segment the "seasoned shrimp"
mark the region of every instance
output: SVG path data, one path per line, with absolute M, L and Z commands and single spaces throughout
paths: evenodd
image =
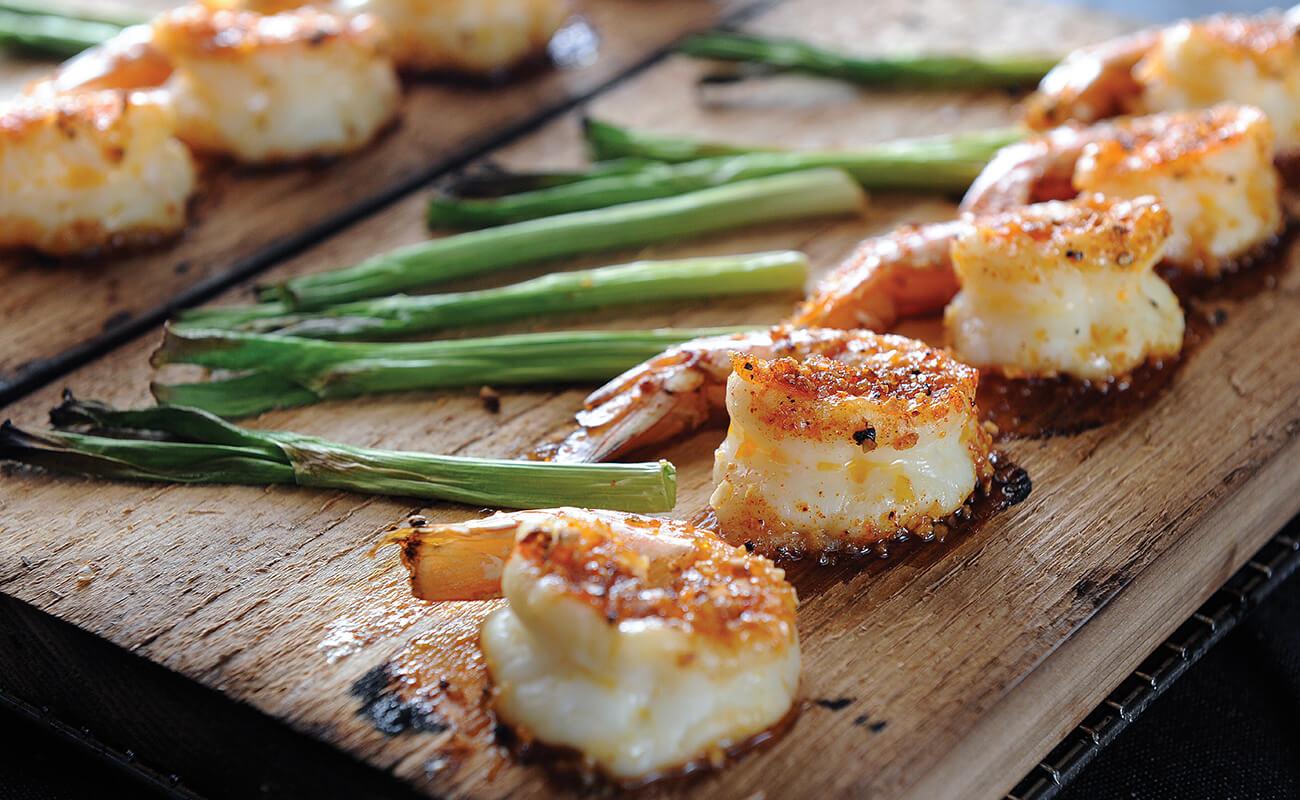
M 976 416 L 974 402 L 978 373 L 939 350 L 904 337 L 859 331 L 778 327 L 766 332 L 704 338 L 685 343 L 624 374 L 590 396 L 578 419 L 580 429 L 561 446 L 560 460 L 601 460 L 690 430 L 725 411 L 730 417 L 730 429 L 715 458 L 716 490 L 710 500 L 725 538 L 773 553 L 860 551 L 903 530 L 922 530 L 961 506 L 979 482 L 988 477 L 990 438 Z
M 154 23 L 154 45 L 170 59 L 175 70 L 166 85 L 176 109 L 180 136 L 195 149 L 231 155 L 245 162 L 270 162 L 347 153 L 366 144 L 395 117 L 401 93 L 391 61 L 383 54 L 373 19 L 365 15 L 347 17 L 306 8 L 271 15 L 211 9 L 193 4 L 159 16 Z
M 187 149 L 174 137 L 171 110 L 152 93 L 104 91 L 61 97 L 26 97 L 0 106 L 0 247 L 29 247 L 51 254 L 66 255 L 140 243 L 177 232 L 185 223 L 188 199 L 196 187 L 195 169 Z
M 732 370 L 731 355 L 733 351 L 769 358 L 788 356 L 799 358 L 814 354 L 853 357 L 856 339 L 871 342 L 875 335 L 862 331 L 807 329 L 779 326 L 770 330 L 701 338 L 675 346 L 656 357 L 623 373 L 586 398 L 583 410 L 576 415 L 580 429 L 563 442 L 553 458 L 563 462 L 604 461 L 694 430 L 714 418 L 723 418 L 726 384 Z
M 1004 149 L 984 170 L 963 199 L 962 209 L 977 214 L 997 213 L 1044 200 L 1069 198 L 1080 192 L 1098 192 L 1122 199 L 1154 194 L 1172 216 L 1173 230 L 1165 255 L 1166 262 L 1180 269 L 1215 276 L 1273 240 L 1283 225 L 1279 176 L 1272 162 L 1273 132 L 1267 118 L 1257 108 L 1225 104 L 1204 110 L 1165 113 L 1106 122 L 1086 128 L 1066 127 Z
M 1091 381 L 1125 375 L 1146 361 L 1176 357 L 1181 348 L 1185 321 L 1176 296 L 1154 270 L 1167 243 L 1171 226 L 1169 215 L 1152 197 L 1129 201 L 1087 196 L 1071 202 L 1053 201 L 978 220 L 953 244 L 952 259 L 962 289 L 945 310 L 947 340 L 954 356 L 983 370 L 995 369 L 1011 377 L 1069 375 Z
M 385 52 L 379 25 L 371 15 L 341 15 L 301 5 L 272 15 L 218 8 L 218 3 L 193 3 L 158 16 L 150 25 L 128 28 L 115 38 L 69 61 L 50 77 L 29 87 L 29 94 L 44 97 L 105 89 L 162 88 L 175 108 L 177 134 L 193 149 L 236 157 L 251 164 L 344 154 L 366 145 L 397 113 L 401 89 L 391 60 Z
M 1169 213 L 1173 227 L 1161 259 L 1180 269 L 1212 275 L 1224 271 L 1272 240 L 1284 224 L 1279 194 L 1280 177 L 1268 157 L 1272 139 L 1267 121 L 1256 108 L 1221 106 L 1209 110 L 1166 114 L 1101 123 L 1090 127 L 1065 126 L 1002 149 L 972 185 L 962 204 L 966 214 L 954 221 L 902 227 L 886 235 L 866 239 L 800 306 L 790 322 L 802 326 L 886 330 L 905 317 L 939 312 L 960 288 L 951 257 L 951 246 L 983 216 L 1012 211 L 1036 203 L 1098 193 L 1125 200 L 1155 195 Z
M 897 335 L 857 335 L 846 341 L 847 349 L 834 355 L 768 359 L 735 353 L 725 396 L 730 423 L 726 438 L 715 454 L 714 479 L 717 485 L 709 501 L 724 539 L 770 554 L 861 553 L 902 532 L 931 535 L 935 523 L 962 507 L 974 490 L 991 476 L 991 437 L 979 421 L 975 406 L 978 372 L 932 347 Z
M 390 541 L 399 544 L 417 596 L 435 599 L 475 599 L 503 592 L 508 604 L 485 620 L 480 639 L 493 685 L 491 704 L 499 718 L 525 739 L 578 750 L 587 762 L 618 782 L 634 783 L 690 765 L 720 762 L 726 750 L 768 732 L 791 712 L 798 685 L 800 657 L 795 617 L 797 598 L 782 571 L 765 558 L 727 544 L 690 524 L 615 512 L 562 508 L 498 514 L 479 521 L 396 531 Z M 485 560 L 493 567 L 466 581 Z
M 1160 30 L 1147 31 L 1073 53 L 1046 76 L 1027 104 L 1026 120 L 1032 127 L 1049 128 L 1071 120 L 1090 122 L 1112 116 L 1203 108 L 1229 101 L 1257 106 L 1267 114 L 1277 134 L 1279 151 L 1288 152 L 1300 149 L 1300 47 L 1296 28 L 1300 8 L 1284 14 L 1272 12 L 1256 17 L 1220 15 L 1197 21 L 1185 21 Z
M 570 0 L 336 0 L 315 5 L 343 13 L 368 13 L 380 19 L 387 33 L 389 50 L 400 69 L 407 72 L 456 72 L 474 74 L 489 74 L 510 68 L 544 53 L 551 39 L 573 12 Z M 263 12 L 274 12 L 305 5 L 302 0 L 213 0 L 223 5 Z
M 486 74 L 509 68 L 545 53 L 548 43 L 572 13 L 570 0 L 351 0 L 345 4 L 374 15 L 383 21 L 388 29 L 394 58 L 403 70 L 420 72 L 447 71 Z

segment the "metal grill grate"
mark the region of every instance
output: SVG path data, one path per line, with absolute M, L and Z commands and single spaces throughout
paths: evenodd
M 1176 680 L 1269 594 L 1300 566 L 1300 534 L 1297 526 L 1291 525 L 1267 543 L 1204 604 L 1166 640 L 1006 796 L 1006 800 L 1050 800 Z

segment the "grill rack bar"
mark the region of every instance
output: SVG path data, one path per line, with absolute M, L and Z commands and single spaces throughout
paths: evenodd
M 1071 732 L 1005 796 L 1005 800 L 1051 800 L 1182 675 L 1300 567 L 1300 525 L 1290 524 L 1261 548 L 1258 552 L 1157 648 Z

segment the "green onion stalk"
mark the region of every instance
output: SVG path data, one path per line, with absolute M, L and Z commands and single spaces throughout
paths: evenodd
M 642 305 L 673 300 L 801 290 L 807 277 L 808 263 L 806 255 L 792 250 L 751 254 L 662 261 L 644 261 L 595 269 L 554 273 L 512 285 L 475 291 L 419 296 L 398 295 L 337 305 L 317 312 L 292 312 L 282 303 L 196 309 L 184 313 L 174 329 L 194 328 L 273 333 L 312 338 L 368 340 L 410 336 L 458 326 L 480 325 L 531 316 L 574 312 L 618 305 Z
M 795 40 L 721 31 L 690 36 L 680 47 L 680 51 L 690 56 L 760 65 L 784 72 L 793 72 L 837 79 L 875 88 L 964 89 L 1007 89 L 1032 88 L 1060 60 L 1059 56 L 1024 55 L 1019 56 L 891 55 L 874 58 L 862 58 L 839 53 Z
M 597 167 L 604 163 L 646 163 L 663 162 L 675 164 L 721 156 L 782 153 L 793 152 L 780 149 L 734 145 L 636 130 L 605 121 L 588 118 L 583 126 L 584 136 L 589 152 Z M 926 159 L 956 159 L 965 154 L 969 155 L 996 150 L 1023 138 L 1026 133 L 1022 128 L 1008 127 L 948 135 L 899 139 L 870 145 L 837 154 L 842 157 L 875 155 L 884 164 L 889 159 L 921 165 Z M 591 177 L 607 177 L 597 172 Z
M 77 20 L 48 15 L 16 13 L 0 6 L 0 45 L 18 48 L 31 53 L 63 58 L 73 56 L 110 38 L 121 31 L 121 27 L 91 20 Z
M 120 33 L 123 28 L 145 22 L 144 18 L 123 14 L 115 15 L 71 9 L 58 9 L 46 4 L 16 0 L 0 0 L 0 45 L 15 46 L 32 53 L 61 57 L 68 57 L 101 43 Z
M 656 162 L 641 158 L 613 159 L 583 168 L 522 172 L 514 171 L 490 164 L 484 168 L 457 175 L 440 186 L 443 194 L 454 197 L 479 199 L 497 197 L 580 182 L 594 178 L 635 173 Z
M 822 169 L 754 179 L 670 197 L 528 221 L 436 239 L 391 251 L 349 268 L 297 277 L 262 290 L 263 301 L 281 300 L 296 310 L 316 310 L 340 303 L 401 292 L 408 289 L 497 271 L 521 264 L 659 242 L 771 222 L 860 213 L 866 198 L 853 179 L 841 171 Z
M 955 194 L 965 191 L 999 149 L 1024 135 L 1016 129 L 1001 129 L 949 137 L 893 141 L 850 151 L 762 152 L 702 158 L 678 163 L 649 162 L 637 171 L 607 174 L 598 163 L 588 179 L 490 199 L 437 196 L 430 201 L 427 218 L 431 227 L 480 228 L 676 195 L 762 177 L 819 168 L 841 169 L 867 190 L 903 190 Z M 523 186 L 527 178 L 518 175 L 516 183 Z M 658 146 L 667 140 L 660 136 Z
M 223 417 L 236 418 L 274 409 L 305 405 L 325 400 L 388 392 L 488 385 L 515 385 L 545 383 L 592 383 L 607 380 L 676 344 L 695 338 L 747 330 L 731 328 L 550 332 L 428 342 L 377 343 L 333 342 L 288 336 L 170 328 L 152 359 L 153 365 L 188 364 L 246 374 L 205 382 L 152 385 L 154 396 L 161 403 L 200 408 Z
M 766 148 L 736 145 L 654 133 L 628 128 L 590 117 L 585 117 L 581 126 L 591 160 L 601 163 L 636 163 L 636 160 L 678 163 L 713 157 L 763 153 L 782 152 L 781 148 Z
M 630 464 L 561 464 L 539 461 L 471 458 L 356 447 L 301 434 L 240 428 L 198 409 L 173 406 L 121 411 L 101 403 L 78 401 L 67 394 L 63 404 L 50 413 L 56 430 L 29 433 L 6 421 L 0 428 L 0 458 L 57 471 L 119 480 L 198 484 L 286 484 L 447 501 L 490 507 L 527 508 L 576 505 L 635 512 L 669 511 L 675 504 L 676 482 L 674 466 L 666 461 Z

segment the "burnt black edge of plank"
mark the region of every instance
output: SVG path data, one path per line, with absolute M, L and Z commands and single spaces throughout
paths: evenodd
M 1191 667 L 1300 567 L 1300 518 L 1296 519 L 1264 546 L 1122 682 L 1103 701 L 1006 795 L 1006 800 L 1053 800 L 1090 762 Z
M 405 800 L 420 797 L 412 787 L 310 735 L 303 735 L 269 715 L 12 597 L 0 593 L 0 714 L 14 712 L 40 725 L 84 756 L 103 761 L 138 784 L 143 794 L 177 798 L 328 797 Z
M 437 159 L 434 165 L 417 171 L 355 204 L 303 230 L 275 242 L 235 263 L 232 267 L 184 289 L 168 301 L 109 328 L 100 334 L 51 357 L 20 365 L 12 375 L 0 377 L 0 408 L 5 406 L 158 327 L 181 309 L 200 305 L 277 264 L 302 253 L 344 229 L 488 155 L 541 128 L 633 78 L 666 59 L 691 30 L 587 90 L 564 99 L 484 139 L 473 142 L 446 159 Z M 716 26 L 736 26 L 777 5 L 781 0 L 758 0 L 744 5 L 715 21 Z

